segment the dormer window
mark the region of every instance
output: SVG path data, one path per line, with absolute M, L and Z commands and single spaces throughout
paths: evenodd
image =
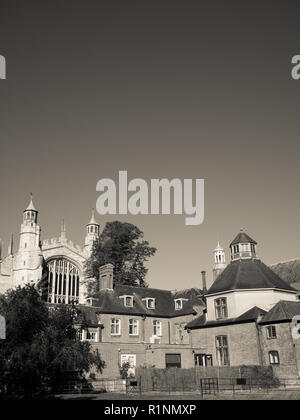
M 183 309 L 183 303 L 184 301 L 188 301 L 188 299 L 180 298 L 174 300 L 175 304 L 175 310 L 179 310 Z
M 146 302 L 146 307 L 149 309 L 155 309 L 155 298 L 144 298 L 143 300 L 147 301 Z
M 120 296 L 120 298 L 122 298 L 124 302 L 124 306 L 127 307 L 133 307 L 133 296 L 129 295 L 123 295 L 125 296 Z
M 178 310 L 182 309 L 183 307 L 183 303 L 181 299 L 176 299 L 175 302 L 175 309 Z

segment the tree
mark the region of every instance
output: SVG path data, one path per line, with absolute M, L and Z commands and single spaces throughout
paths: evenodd
M 6 339 L 0 342 L 0 396 L 6 390 L 13 392 L 22 393 L 26 396 L 31 396 L 43 387 L 44 382 L 51 383 L 63 373 L 72 372 L 77 372 L 77 378 L 82 379 L 85 373 L 93 366 L 101 373 L 105 365 L 101 358 L 99 352 L 92 352 L 90 343 L 76 341 L 76 331 L 72 325 L 77 314 L 77 309 L 71 306 L 63 305 L 57 306 L 50 310 L 46 303 L 41 299 L 40 294 L 33 285 L 25 285 L 0 296 L 0 313 L 5 317 L 7 326 Z
M 114 284 L 125 284 L 144 287 L 148 287 L 145 278 L 148 271 L 145 265 L 149 258 L 155 254 L 156 248 L 149 246 L 149 242 L 143 239 L 144 235 L 139 228 L 132 224 L 115 221 L 107 223 L 100 237 L 94 243 L 91 256 L 87 261 L 85 266 L 86 276 L 89 278 L 88 285 L 89 292 L 95 292 L 97 288 L 100 266 L 110 263 L 114 265 Z M 96 279 L 94 281 L 90 280 L 92 278 Z

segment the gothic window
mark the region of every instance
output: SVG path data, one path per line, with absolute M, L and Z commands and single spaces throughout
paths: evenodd
M 217 298 L 219 299 L 215 299 L 215 307 L 216 319 L 224 319 L 228 317 L 227 303 L 227 299 L 225 298 Z
M 229 360 L 229 356 L 228 343 L 227 336 L 223 335 L 224 336 L 217 336 L 216 339 L 216 350 L 219 366 L 228 366 L 230 365 Z
M 65 258 L 59 258 L 50 261 L 47 266 L 48 268 L 48 302 L 53 303 L 66 303 L 64 304 L 72 303 L 79 304 L 79 288 L 80 280 L 79 271 L 77 267 Z

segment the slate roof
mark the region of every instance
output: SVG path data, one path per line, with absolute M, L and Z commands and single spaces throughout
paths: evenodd
M 206 294 L 207 295 L 228 291 L 240 289 L 275 289 L 273 288 L 289 291 L 296 291 L 295 289 L 285 282 L 274 272 L 260 260 L 256 259 L 239 259 L 241 260 L 232 261 L 217 278 Z
M 262 324 L 266 324 L 278 322 L 291 321 L 294 316 L 296 315 L 300 315 L 300 301 L 284 301 L 282 300 L 277 303 L 270 311 L 266 313 L 260 322 Z
M 98 313 L 144 315 L 148 316 L 165 317 L 167 318 L 193 314 L 197 313 L 194 307 L 200 306 L 205 307 L 205 303 L 202 301 L 203 293 L 200 289 L 189 289 L 181 291 L 172 291 L 150 288 L 146 288 L 124 285 L 115 285 L 114 290 L 103 290 L 92 296 L 92 307 L 97 308 Z M 133 307 L 128 307 L 124 305 L 124 300 L 119 296 L 127 296 L 133 296 Z M 146 307 L 146 302 L 143 298 L 154 298 L 156 303 L 155 309 L 150 309 Z M 187 301 L 183 301 L 183 309 L 179 310 L 175 310 L 175 305 L 174 300 L 179 298 L 188 299 Z
M 230 244 L 230 246 L 235 245 L 241 243 L 252 243 L 256 245 L 257 245 L 257 242 L 254 240 L 247 234 L 243 231 L 241 231 Z
M 206 315 L 204 314 L 196 318 L 185 326 L 186 329 L 195 329 L 210 328 L 224 325 L 237 324 L 252 322 L 255 322 L 259 316 L 266 314 L 266 311 L 256 306 L 255 306 L 238 317 L 234 318 L 229 318 L 221 320 L 206 321 Z

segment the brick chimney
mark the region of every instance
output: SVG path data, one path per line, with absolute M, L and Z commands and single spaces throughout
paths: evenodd
M 111 264 L 107 264 L 102 266 L 101 266 L 99 270 L 99 286 L 100 290 L 104 290 L 106 289 L 113 290 L 113 274 L 114 266 Z
M 207 291 L 206 280 L 206 271 L 201 271 L 202 279 L 202 286 L 203 292 L 206 292 Z

